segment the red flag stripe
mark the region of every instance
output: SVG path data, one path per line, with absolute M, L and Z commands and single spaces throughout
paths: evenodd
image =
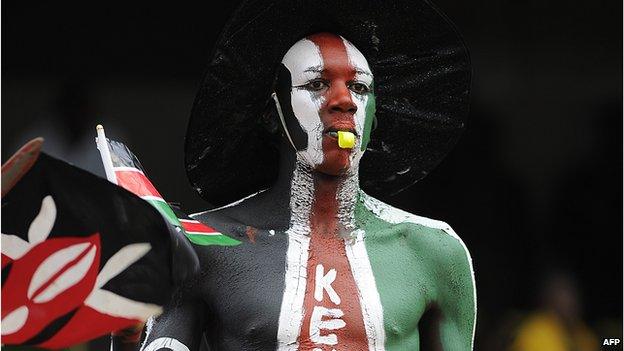
M 189 232 L 202 233 L 217 233 L 218 231 L 198 221 L 194 220 L 188 220 L 180 219 L 180 221 L 185 231 Z
M 141 170 L 137 168 L 134 167 L 118 166 L 113 167 L 113 168 L 115 172 L 120 171 L 138 172 L 139 173 L 143 174 L 145 173 Z
M 121 170 L 121 171 L 116 169 L 115 173 L 117 180 L 118 185 L 139 196 L 151 196 L 163 198 L 146 176 L 141 172 L 137 171 Z

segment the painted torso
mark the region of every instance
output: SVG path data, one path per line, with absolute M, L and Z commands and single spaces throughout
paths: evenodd
M 359 161 L 366 149 L 374 118 L 375 103 L 372 72 L 363 54 L 344 38 L 330 33 L 316 33 L 295 43 L 282 58 L 273 95 L 284 138 L 278 138 L 280 162 L 276 180 L 268 190 L 244 201 L 195 216 L 197 220 L 241 242 L 235 246 L 195 246 L 203 271 L 179 301 L 174 301 L 156 325 L 144 351 L 155 351 L 175 339 L 193 350 L 197 347 L 197 334 L 204 333 L 213 350 L 283 350 L 330 351 L 403 350 L 467 350 L 471 348 L 475 304 L 470 258 L 461 241 L 446 224 L 410 215 L 367 196 L 359 188 Z M 181 317 L 186 324 L 178 325 Z
M 357 235 L 346 239 L 324 237 L 324 231 L 312 229 L 310 233 L 301 233 L 296 230 L 274 231 L 267 228 L 258 229 L 245 225 L 230 222 L 220 213 L 205 213 L 195 218 L 240 240 L 242 244 L 234 247 L 196 246 L 203 269 L 197 290 L 203 306 L 206 338 L 213 349 L 224 350 L 408 350 L 420 350 L 419 323 L 427 312 L 435 308 L 443 289 L 447 286 L 444 261 L 453 261 L 455 256 L 463 254 L 463 247 L 444 223 L 409 215 L 360 193 L 355 208 L 354 218 Z M 474 306 L 474 295 L 466 293 L 458 303 Z M 318 313 L 324 314 L 321 321 L 334 319 L 343 321 L 319 327 Z M 471 279 L 470 267 L 466 263 L 459 275 Z M 315 279 L 322 277 L 331 282 L 325 287 Z M 466 315 L 466 323 L 472 324 L 472 315 Z M 336 279 L 329 274 L 331 269 L 336 269 Z M 453 285 L 460 286 L 471 283 L 459 281 Z M 316 290 L 322 291 L 320 301 L 315 294 Z M 317 329 L 318 335 L 310 337 Z

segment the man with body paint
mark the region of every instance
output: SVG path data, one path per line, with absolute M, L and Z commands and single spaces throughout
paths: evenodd
M 269 189 L 231 205 L 194 215 L 196 219 L 224 233 L 240 238 L 241 244 L 233 247 L 213 246 L 196 246 L 203 273 L 181 291 L 162 316 L 148 324 L 142 350 L 198 350 L 204 336 L 211 350 L 305 350 L 309 351 L 410 350 L 471 350 L 475 326 L 476 298 L 470 255 L 462 242 L 447 224 L 406 213 L 365 194 L 360 188 L 358 172 L 360 160 L 366 149 L 375 116 L 374 76 L 364 55 L 349 41 L 336 34 L 322 32 L 306 36 L 292 45 L 279 64 L 272 97 L 281 129 L 279 170 L 276 181 Z
M 462 351 L 472 349 L 476 311 L 476 293 L 470 255 L 461 240 L 446 223 L 409 214 L 367 195 L 365 191 L 385 199 L 422 178 L 438 164 L 454 144 L 466 122 L 471 68 L 466 48 L 450 21 L 426 0 L 359 1 L 297 0 L 245 1 L 234 14 L 217 43 L 194 103 L 186 139 L 186 165 L 188 178 L 204 199 L 218 207 L 191 216 L 196 220 L 231 238 L 227 244 L 209 240 L 194 245 L 202 271 L 180 289 L 162 315 L 148 322 L 140 350 L 294 350 L 317 351 L 406 350 Z

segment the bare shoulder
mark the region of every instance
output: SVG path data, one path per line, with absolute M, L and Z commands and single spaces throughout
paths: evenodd
M 395 241 L 395 247 L 408 248 L 419 264 L 430 268 L 429 273 L 423 280 L 429 281 L 433 290 L 432 297 L 436 303 L 450 319 L 456 321 L 458 330 L 465 331 L 465 338 L 471 342 L 474 338 L 474 327 L 476 323 L 476 288 L 472 260 L 468 249 L 462 240 L 446 222 L 415 215 L 403 210 L 394 207 L 361 192 L 360 197 L 361 216 L 373 217 L 368 221 L 375 224 L 385 232 L 380 238 L 375 236 L 373 231 L 367 231 L 366 240 L 373 239 L 377 245 L 387 245 L 390 241 Z
M 468 264 L 472 272 L 472 262 L 470 254 L 467 247 L 457 233 L 446 222 L 416 215 L 392 206 L 381 201 L 361 191 L 360 200 L 362 205 L 366 212 L 387 224 L 388 228 L 393 235 L 399 235 L 403 236 L 413 249 L 421 251 L 426 250 L 433 256 L 432 258 L 438 260 L 443 264 L 455 264 L 459 263 Z

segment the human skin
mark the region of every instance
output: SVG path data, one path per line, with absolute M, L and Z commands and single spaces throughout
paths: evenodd
M 181 289 L 162 315 L 149 325 L 144 350 L 198 350 L 203 334 L 213 350 L 471 350 L 476 310 L 474 283 L 469 254 L 462 242 L 445 223 L 408 214 L 368 196 L 359 189 L 358 166 L 364 150 L 374 107 L 373 78 L 365 59 L 354 46 L 339 36 L 321 32 L 295 44 L 283 59 L 275 99 L 286 126 L 280 147 L 280 167 L 277 180 L 271 188 L 235 205 L 198 214 L 197 219 L 241 241 L 237 247 L 195 246 L 202 266 L 201 274 Z M 352 131 L 356 136 L 356 146 L 351 149 L 339 148 L 333 131 Z

